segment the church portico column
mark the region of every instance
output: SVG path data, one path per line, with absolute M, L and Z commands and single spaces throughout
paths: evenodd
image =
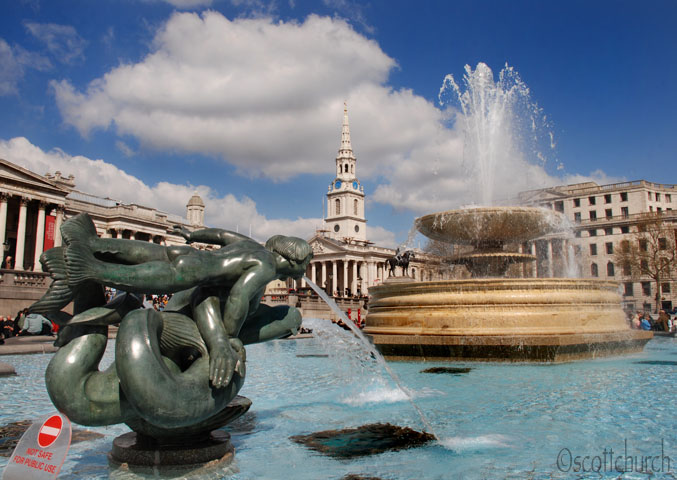
M 29 198 L 22 197 L 20 201 L 20 205 L 18 223 L 17 237 L 15 257 L 15 269 L 24 270 L 25 237 L 26 233 L 27 211 L 27 206 L 30 200 Z
M 352 260 L 352 274 L 351 291 L 354 296 L 357 292 L 358 284 L 358 263 L 356 260 Z
M 54 234 L 54 246 L 57 247 L 62 245 L 61 226 L 63 222 L 64 212 L 64 206 L 57 206 L 56 209 L 55 225 L 54 226 L 55 229 Z
M 333 295 L 338 289 L 338 284 L 337 267 L 337 263 L 336 261 L 332 261 L 332 282 L 331 289 L 332 287 L 331 294 Z
M 311 281 L 317 284 L 317 275 L 316 262 L 312 262 L 311 265 Z
M 42 267 L 39 260 L 44 248 L 45 225 L 46 207 L 46 202 L 40 201 L 38 209 L 38 215 L 36 233 L 35 251 L 33 267 L 33 271 L 42 271 Z
M 9 195 L 5 193 L 0 193 L 0 245 L 3 245 L 6 239 L 6 228 L 7 212 Z
M 341 293 L 341 296 L 345 295 L 346 291 L 349 287 L 348 276 L 348 260 L 344 258 L 343 265 L 343 289 Z
M 320 287 L 326 291 L 327 273 L 327 269 L 326 262 L 322 261 L 324 262 L 321 262 L 321 282 Z

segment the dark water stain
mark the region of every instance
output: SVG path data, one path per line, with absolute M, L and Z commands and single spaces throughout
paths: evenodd
M 290 437 L 291 440 L 318 452 L 337 458 L 350 458 L 376 454 L 388 451 L 394 451 L 419 446 L 434 440 L 434 436 L 425 432 L 419 432 L 407 427 L 401 427 L 387 423 L 378 423 L 374 424 L 368 424 L 358 427 L 339 430 L 332 430 L 322 431 L 306 435 L 299 435 Z
M 471 367 L 433 367 L 421 371 L 420 373 L 445 374 L 458 375 L 465 374 L 469 373 L 472 369 Z
M 647 360 L 643 361 L 637 361 L 633 363 L 638 364 L 657 365 L 666 366 L 677 366 L 677 361 L 671 361 L 651 360 Z

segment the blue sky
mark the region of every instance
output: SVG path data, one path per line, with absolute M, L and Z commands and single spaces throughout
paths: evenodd
M 321 222 L 322 199 L 334 175 L 334 158 L 339 148 L 343 101 L 347 99 L 359 176 L 367 194 L 368 236 L 378 243 L 394 246 L 404 240 L 415 216 L 466 204 L 470 185 L 463 157 L 463 132 L 452 111 L 440 108 L 437 96 L 447 73 L 460 82 L 466 66 L 485 62 L 497 75 L 506 63 L 515 68 L 546 115 L 557 145 L 544 165 L 508 164 L 498 175 L 507 195 L 521 189 L 590 180 L 603 183 L 640 179 L 677 184 L 674 154 L 677 149 L 677 93 L 673 83 L 677 73 L 677 4 L 669 1 L 487 1 L 382 1 L 110 0 L 87 1 L 1 0 L 0 19 L 0 156 L 42 174 L 57 170 L 74 175 L 81 190 L 182 215 L 191 193 L 197 189 L 206 201 L 208 224 L 248 232 L 260 241 L 277 232 L 309 237 Z

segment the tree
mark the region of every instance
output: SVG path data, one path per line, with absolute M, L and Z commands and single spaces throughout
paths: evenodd
M 664 222 L 660 213 L 651 213 L 643 216 L 637 225 L 637 231 L 632 234 L 629 239 L 621 241 L 620 248 L 614 252 L 614 261 L 621 267 L 624 274 L 629 274 L 634 279 L 649 278 L 656 283 L 656 313 L 661 309 L 661 282 L 671 278 L 677 266 L 677 250 L 674 225 Z

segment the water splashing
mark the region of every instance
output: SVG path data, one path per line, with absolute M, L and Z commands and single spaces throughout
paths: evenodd
M 432 426 L 418 406 L 414 402 L 410 393 L 402 384 L 401 380 L 390 367 L 382 356 L 360 330 L 341 310 L 331 297 L 323 290 L 308 278 L 304 276 L 306 282 L 327 304 L 332 309 L 360 340 L 362 345 L 390 376 L 399 389 L 406 397 L 409 402 L 418 414 L 427 432 L 431 433 L 439 441 L 439 437 Z
M 498 81 L 494 80 L 493 71 L 485 64 L 480 62 L 474 70 L 466 64 L 462 89 L 451 74 L 446 76 L 438 96 L 441 106 L 460 106 L 462 115 L 456 118 L 465 132 L 464 167 L 474 181 L 471 187 L 470 198 L 481 205 L 493 205 L 500 186 L 506 179 L 503 174 L 514 175 L 513 167 L 520 167 L 524 175 L 529 175 L 528 162 L 544 166 L 550 151 L 554 151 L 555 143 L 549 122 L 543 111 L 530 97 L 530 90 L 513 67 L 507 65 L 500 71 Z

